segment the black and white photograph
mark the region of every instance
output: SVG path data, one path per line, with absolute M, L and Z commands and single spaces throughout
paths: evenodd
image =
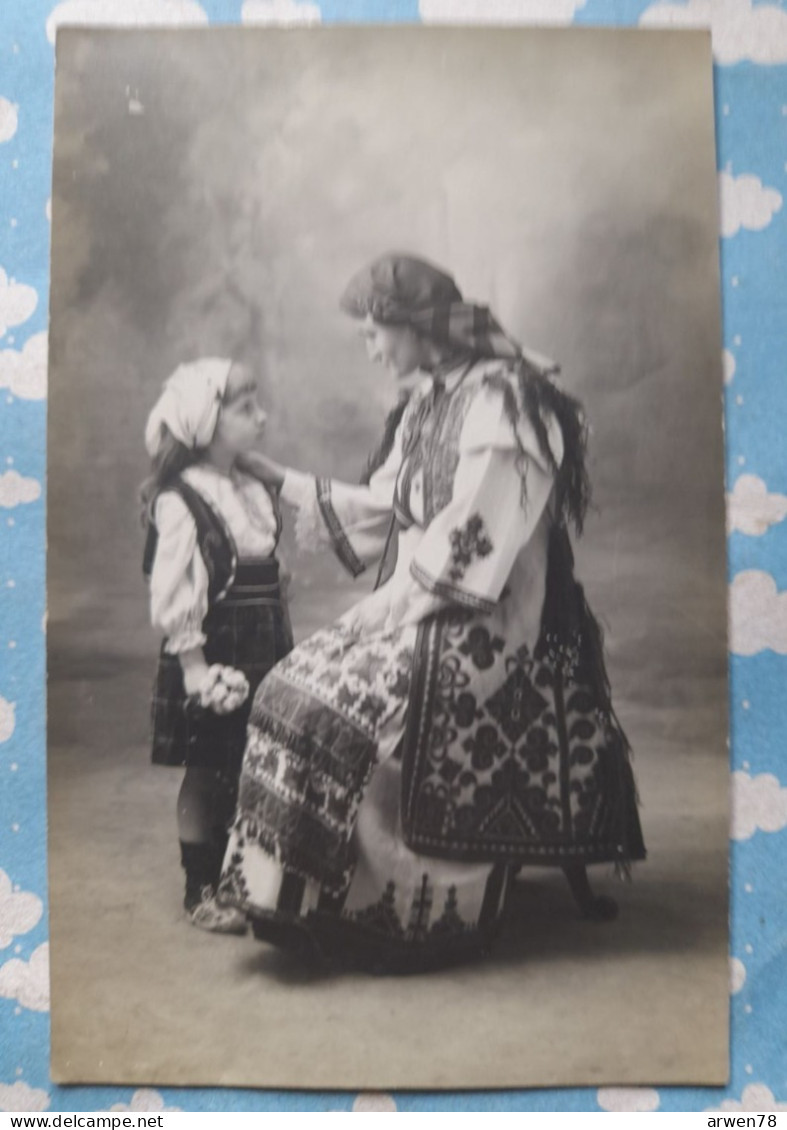
M 696 31 L 348 27 L 59 31 L 57 43 L 48 432 L 48 790 L 53 1079 L 73 1083 L 404 1089 L 726 1083 L 728 1071 L 728 801 L 726 573 L 717 189 L 710 34 Z

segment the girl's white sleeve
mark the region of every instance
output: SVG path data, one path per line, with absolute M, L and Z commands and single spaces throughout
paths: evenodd
M 198 547 L 196 525 L 190 512 L 180 497 L 173 492 L 164 492 L 158 498 L 155 509 L 155 524 L 159 534 L 150 582 L 150 607 L 152 624 L 168 638 L 164 649 L 171 654 L 178 654 L 204 645 L 206 637 L 203 631 L 203 623 L 208 610 L 208 574 Z
M 316 550 L 330 546 L 344 566 L 356 577 L 382 556 L 391 524 L 395 484 L 402 462 L 402 437 L 409 409 L 398 426 L 390 453 L 382 466 L 375 471 L 367 485 L 354 485 L 290 470 L 286 472 L 281 494 L 282 500 L 296 508 L 295 535 L 301 549 Z

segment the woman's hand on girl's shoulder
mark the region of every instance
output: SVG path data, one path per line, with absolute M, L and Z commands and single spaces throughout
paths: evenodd
M 262 482 L 269 490 L 276 491 L 280 490 L 283 484 L 286 468 L 263 454 L 256 452 L 245 452 L 237 461 L 238 468 Z

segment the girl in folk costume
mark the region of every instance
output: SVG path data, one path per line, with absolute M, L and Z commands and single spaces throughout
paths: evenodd
M 292 646 L 289 620 L 280 587 L 279 564 L 274 555 L 281 528 L 276 494 L 241 469 L 241 460 L 262 435 L 266 417 L 256 398 L 256 386 L 245 366 L 223 359 L 207 358 L 179 367 L 168 381 L 148 420 L 145 440 L 153 471 L 143 490 L 149 527 L 143 568 L 149 580 L 152 624 L 164 634 L 152 704 L 152 758 L 154 763 L 187 767 L 176 807 L 182 864 L 186 873 L 185 907 L 192 924 L 213 932 L 242 933 L 247 919 L 235 909 L 217 906 L 215 894 L 234 805 L 251 698 L 264 675 Z
M 511 877 L 521 866 L 553 864 L 562 867 L 584 914 L 612 918 L 615 904 L 591 895 L 585 865 L 609 861 L 623 868 L 645 856 L 626 741 L 612 709 L 599 628 L 574 577 L 569 527 L 580 533 L 589 496 L 581 406 L 553 383 L 554 366 L 524 351 L 505 334 L 486 308 L 466 303 L 451 278 L 423 260 L 389 254 L 353 278 L 342 300 L 343 310 L 357 319 L 371 359 L 388 365 L 400 376 L 423 372 L 367 485 L 354 486 L 294 472 L 262 459 L 256 467 L 298 509 L 297 532 L 302 543 L 330 545 L 353 575 L 381 559 L 377 589 L 340 620 L 304 641 L 268 675 L 254 699 L 237 809 L 218 897 L 252 915 L 257 937 L 383 971 L 421 969 L 487 950 L 502 920 Z

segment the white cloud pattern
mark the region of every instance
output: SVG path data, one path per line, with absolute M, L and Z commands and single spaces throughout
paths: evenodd
M 15 136 L 18 126 L 18 106 L 4 97 L 0 97 L 0 143 L 4 143 L 9 141 Z
M 50 1097 L 46 1091 L 32 1088 L 23 1081 L 18 1080 L 12 1084 L 6 1084 L 0 1083 L 0 1111 L 7 1112 L 33 1112 L 46 1110 L 50 1102 Z
M 735 995 L 741 991 L 746 980 L 746 968 L 743 962 L 737 957 L 730 957 L 730 991 L 731 995 Z
M 742 1093 L 741 1100 L 729 1099 L 723 1100 L 718 1108 L 707 1108 L 711 1111 L 731 1111 L 768 1112 L 787 1111 L 787 1103 L 777 1102 L 769 1087 L 761 1083 L 753 1083 L 746 1086 Z
M 651 1088 L 638 1088 L 609 1087 L 599 1089 L 597 1093 L 597 1100 L 600 1107 L 608 1112 L 648 1112 L 657 1110 L 660 1104 L 659 1092 Z
M 357 1095 L 353 1103 L 352 1111 L 365 1113 L 386 1112 L 397 1112 L 397 1105 L 391 1094 L 378 1092 L 362 1092 Z
M 143 1088 L 135 1091 L 128 1103 L 115 1103 L 108 1109 L 112 1112 L 170 1112 L 182 1110 L 176 1106 L 167 1106 L 161 1094 L 156 1090 L 148 1088 Z
M 734 377 L 736 369 L 736 361 L 734 356 L 730 350 L 724 348 L 723 355 L 724 383 L 729 385 Z
M 0 949 L 7 948 L 15 937 L 27 933 L 35 927 L 40 920 L 43 909 L 41 899 L 33 893 L 21 891 L 14 891 L 10 877 L 0 868 Z
M 301 24 L 312 24 L 321 22 L 321 10 L 318 4 L 303 0 L 245 0 L 242 7 L 241 20 L 243 24 L 282 24 L 286 25 Z
M 781 209 L 783 201 L 782 194 L 778 190 L 763 185 L 759 177 L 749 173 L 736 176 L 726 171 L 719 173 L 719 186 L 722 236 L 729 238 L 735 235 L 742 229 L 759 232 L 768 226 L 776 213 Z
M 745 61 L 768 65 L 787 62 L 787 13 L 773 4 L 761 3 L 753 4 L 751 0 L 689 0 L 689 3 L 655 3 L 642 12 L 639 23 L 643 26 L 656 27 L 711 27 L 715 61 L 725 66 Z
M 772 650 L 780 654 L 787 654 L 787 592 L 779 592 L 773 577 L 769 573 L 758 570 L 747 570 L 736 574 L 730 586 L 730 650 L 735 654 L 751 656 L 765 650 Z
M 737 841 L 749 840 L 757 831 L 772 833 L 780 831 L 787 826 L 787 790 L 773 774 L 766 773 L 752 776 L 740 769 L 732 773 L 732 820 L 731 837 Z
M 11 702 L 0 696 L 0 743 L 8 741 L 14 733 L 15 725 L 15 703 Z
M 457 24 L 470 23 L 526 24 L 570 24 L 578 10 L 585 6 L 586 0 L 419 0 L 419 13 L 422 21 L 426 23 L 432 22 Z
M 19 505 L 36 501 L 41 496 L 41 485 L 37 480 L 21 476 L 17 471 L 11 470 L 0 474 L 0 508 L 13 508 Z
M 0 388 L 7 388 L 13 395 L 26 400 L 41 400 L 47 396 L 47 332 L 42 332 L 31 336 L 21 351 L 10 349 L 0 351 Z
M 34 1011 L 44 1012 L 49 1010 L 49 943 L 44 943 L 35 949 L 28 962 L 15 958 L 8 961 L 0 967 L 0 997 L 15 1000 L 24 1008 Z
M 787 496 L 776 493 L 769 493 L 765 482 L 757 476 L 745 473 L 737 479 L 731 492 L 727 496 L 728 528 L 730 532 L 737 531 L 750 536 L 760 536 L 766 533 L 769 527 L 783 521 L 787 515 Z
M 8 276 L 4 269 L 0 267 L 0 338 L 4 335 L 8 328 L 22 324 L 32 315 L 36 308 L 38 300 L 37 291 L 32 287 L 9 280 Z
M 50 43 L 54 44 L 58 27 L 83 24 L 103 26 L 172 26 L 176 25 L 201 26 L 208 24 L 208 17 L 201 5 L 194 0 L 135 0 L 132 5 L 123 0 L 64 0 L 51 11 L 46 24 L 46 32 Z

